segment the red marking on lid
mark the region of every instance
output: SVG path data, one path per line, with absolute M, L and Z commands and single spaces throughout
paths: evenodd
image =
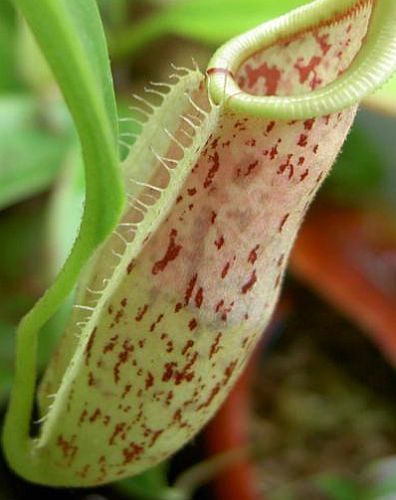
M 280 79 L 282 75 L 281 71 L 274 65 L 270 67 L 265 61 L 263 64 L 257 68 L 253 69 L 247 63 L 245 66 L 245 70 L 247 75 L 248 81 L 248 85 L 251 89 L 255 85 L 260 78 L 264 78 L 266 85 L 266 94 L 271 96 L 276 95 L 277 90 Z

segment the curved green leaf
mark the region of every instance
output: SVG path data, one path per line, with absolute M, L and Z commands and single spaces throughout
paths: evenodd
M 119 172 L 117 114 L 105 39 L 95 0 L 14 0 L 15 5 L 21 10 L 49 64 L 62 91 L 74 120 L 80 139 L 86 175 L 86 202 L 80 232 L 70 255 L 54 284 L 23 319 L 18 330 L 15 380 L 4 430 L 4 441 L 6 456 L 11 466 L 18 472 L 24 471 L 28 478 L 34 475 L 37 465 L 30 455 L 32 441 L 29 436 L 30 418 L 34 395 L 37 351 L 37 333 L 56 311 L 73 288 L 80 272 L 94 250 L 112 230 L 120 215 L 124 200 L 122 184 Z

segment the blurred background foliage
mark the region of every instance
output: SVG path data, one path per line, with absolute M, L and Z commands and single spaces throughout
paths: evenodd
M 318 329 L 348 339 L 348 329 L 359 328 L 335 322 L 325 315 L 339 317 L 336 311 L 324 306 L 314 294 L 300 289 L 302 285 L 289 278 L 285 294 L 303 296 L 304 300 L 294 300 L 292 321 L 283 326 L 283 338 L 275 345 L 273 357 L 266 355 L 254 383 L 255 410 L 251 433 L 266 444 L 257 460 L 263 479 L 262 491 L 273 500 L 301 498 L 347 500 L 396 499 L 396 439 L 394 425 L 396 408 L 389 394 L 376 399 L 375 389 L 366 387 L 364 380 L 356 381 L 356 373 L 373 369 L 383 372 L 383 383 L 395 389 L 393 372 L 379 355 L 362 366 L 359 372 L 348 373 L 315 337 Z M 51 281 L 67 256 L 78 228 L 84 197 L 84 180 L 78 143 L 70 117 L 52 77 L 24 22 L 15 12 L 9 0 L 0 1 L 0 402 L 3 412 L 12 378 L 13 337 L 17 323 Z M 259 0 L 98 0 L 107 33 L 121 117 L 134 113 L 128 109 L 132 92 L 141 93 L 149 80 L 166 81 L 172 70 L 169 64 L 192 67 L 193 59 L 203 70 L 215 48 L 233 36 L 310 1 L 306 0 L 285 0 L 278 2 Z M 396 141 L 396 77 L 365 103 L 332 173 L 324 186 L 317 203 L 343 210 L 356 210 L 376 214 L 375 227 L 381 226 L 377 248 L 385 246 L 388 258 L 386 272 L 396 278 Z M 57 498 L 113 499 L 124 498 L 181 498 L 175 490 L 168 487 L 167 465 L 139 477 L 97 492 L 57 493 Z M 42 370 L 66 320 L 70 305 L 66 304 L 41 336 L 40 365 Z M 323 468 L 311 466 L 315 459 L 308 451 L 314 441 L 320 441 L 319 450 L 340 439 L 339 454 L 346 453 L 340 435 L 350 439 L 354 433 L 356 454 L 346 460 L 332 450 L 323 454 Z M 30 490 L 3 467 L 0 471 L 0 499 L 25 498 Z M 128 132 L 139 133 L 139 127 L 121 121 L 123 157 L 132 141 Z M 313 309 L 322 311 L 312 325 L 301 324 L 301 318 Z M 358 342 L 349 349 L 340 342 L 352 359 L 362 354 Z M 212 498 L 209 490 L 203 490 L 196 498 Z M 53 498 L 53 493 L 40 489 L 41 498 Z M 310 373 L 321 374 L 313 387 Z M 362 451 L 364 443 L 372 443 L 371 451 Z M 182 470 L 177 461 L 170 469 Z M 272 482 L 265 478 L 267 474 L 275 476 Z

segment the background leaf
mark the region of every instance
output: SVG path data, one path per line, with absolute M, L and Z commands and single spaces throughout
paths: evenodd
M 366 104 L 381 112 L 395 116 L 396 116 L 396 76 L 394 76 L 374 94 L 365 99 Z
M 33 195 L 48 187 L 53 182 L 71 139 L 70 127 L 65 116 L 62 129 L 54 130 L 46 126 L 43 115 L 41 115 L 37 101 L 28 95 L 10 95 L 0 98 L 0 209 Z
M 237 0 L 189 0 L 172 4 L 159 10 L 136 25 L 118 34 L 113 34 L 111 46 L 111 53 L 116 57 L 131 56 L 144 45 L 166 34 L 178 35 L 214 45 L 218 45 L 232 37 L 237 35 L 259 24 L 274 18 L 304 4 L 309 3 L 313 0 L 285 0 L 278 2 L 255 0 L 247 0 L 243 1 Z

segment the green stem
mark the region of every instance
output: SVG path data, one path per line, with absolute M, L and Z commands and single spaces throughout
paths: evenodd
M 53 0 L 14 0 L 31 27 L 56 77 L 74 119 L 81 143 L 86 175 L 86 202 L 80 232 L 72 251 L 56 281 L 20 323 L 17 334 L 15 378 L 3 434 L 5 453 L 10 464 L 16 472 L 22 473 L 27 478 L 36 481 L 49 471 L 40 469 L 40 464 L 32 455 L 33 441 L 30 437 L 30 422 L 36 382 L 37 334 L 73 289 L 83 266 L 87 262 L 95 248 L 102 242 L 116 224 L 123 206 L 123 189 L 118 168 L 117 119 L 111 85 L 99 87 L 97 73 L 104 68 L 104 80 L 111 82 L 110 71 L 106 72 L 106 60 L 101 69 L 96 60 L 96 72 L 92 70 L 93 66 L 87 63 L 85 47 L 76 34 L 76 11 L 81 10 L 82 16 L 89 20 L 91 32 L 97 35 L 97 42 L 103 45 L 96 48 L 97 52 L 106 52 L 104 38 L 100 32 L 101 24 L 95 2 L 88 0 L 65 3 Z

